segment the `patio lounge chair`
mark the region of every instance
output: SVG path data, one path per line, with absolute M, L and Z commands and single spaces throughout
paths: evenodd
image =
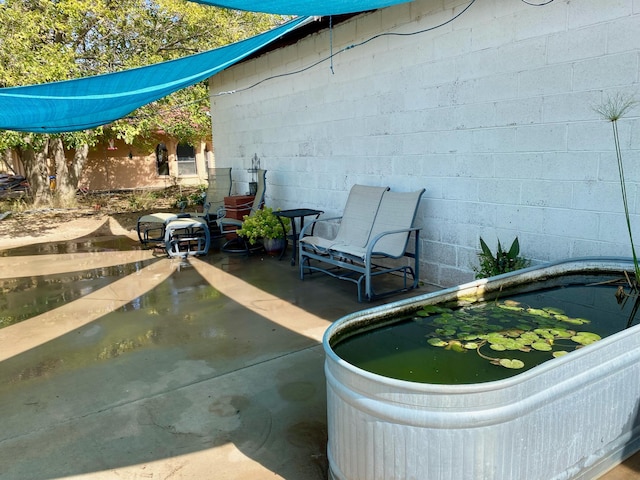
M 165 238 L 166 226 L 170 221 L 182 218 L 203 218 L 209 223 L 213 221 L 217 218 L 217 212 L 224 206 L 224 197 L 230 195 L 232 185 L 231 174 L 231 168 L 211 168 L 208 173 L 208 188 L 205 196 L 205 200 L 202 213 L 189 213 L 159 212 L 142 216 L 137 219 L 137 231 L 140 242 L 145 245 L 151 242 L 163 242 Z
M 266 170 L 259 169 L 257 172 L 257 187 L 255 197 L 251 203 L 236 205 L 235 208 L 242 209 L 250 209 L 249 215 L 253 215 L 258 210 L 262 208 L 264 204 L 266 189 Z M 226 217 L 226 211 L 223 207 L 218 213 L 218 217 L 216 222 L 220 231 L 220 235 L 235 235 L 237 230 L 242 227 L 243 221 L 232 218 Z M 222 251 L 233 253 L 249 253 L 249 248 L 248 243 L 241 237 L 237 236 L 227 241 L 221 248 Z
M 377 298 L 417 287 L 419 278 L 419 227 L 413 226 L 418 206 L 424 189 L 413 192 L 394 192 L 384 189 L 380 192 L 370 190 L 377 187 L 365 187 L 356 185 L 352 188 L 342 217 L 338 217 L 340 222 L 337 234 L 332 240 L 318 236 L 305 236 L 315 223 L 332 219 L 321 219 L 307 224 L 300 234 L 299 249 L 300 278 L 304 280 L 305 274 L 318 271 L 340 279 L 356 283 L 358 290 L 358 301 L 362 302 L 362 293 L 370 301 Z M 372 282 L 373 278 L 380 275 L 395 272 L 402 272 L 403 287 L 379 293 L 375 293 Z M 413 264 L 400 264 L 394 261 L 403 257 L 413 258 Z M 415 240 L 413 252 L 408 252 L 407 248 L 412 232 Z M 409 274 L 413 280 L 410 286 L 407 281 Z M 384 264 L 375 263 L 382 260 Z
M 197 217 L 191 218 L 187 217 L 174 219 L 168 222 L 165 227 L 165 231 L 164 244 L 168 257 L 186 257 L 190 255 L 207 255 L 210 245 L 210 237 L 209 225 L 207 221 L 204 217 Z

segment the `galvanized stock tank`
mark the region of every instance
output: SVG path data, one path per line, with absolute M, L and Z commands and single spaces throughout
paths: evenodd
M 328 453 L 331 478 L 335 480 L 479 480 L 526 480 L 593 479 L 640 449 L 640 326 L 634 326 L 559 358 L 553 359 L 507 379 L 475 384 L 453 385 L 424 384 L 384 377 L 358 368 L 337 356 L 332 347 L 347 332 L 388 324 L 390 316 L 416 310 L 421 306 L 473 295 L 483 296 L 500 289 L 521 284 L 535 285 L 539 281 L 568 273 L 633 271 L 633 265 L 626 259 L 582 259 L 535 267 L 351 314 L 337 321 L 326 331 L 323 342 L 326 355 L 325 367 L 328 401 Z

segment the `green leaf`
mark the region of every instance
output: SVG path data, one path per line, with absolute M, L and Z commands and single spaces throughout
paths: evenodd
M 516 237 L 513 242 L 508 253 L 508 258 L 513 259 L 517 258 L 518 255 L 520 250 L 518 237 Z
M 443 339 L 437 338 L 431 338 L 427 340 L 427 343 L 433 346 L 438 347 L 444 347 L 448 345 L 448 342 L 441 340 Z
M 589 332 L 578 332 L 575 336 L 571 337 L 571 340 L 579 344 L 584 345 L 588 345 L 597 341 L 602 338 L 597 334 Z
M 539 351 L 551 351 L 553 347 L 549 344 L 545 342 L 535 342 L 531 344 L 532 348 Z
M 524 367 L 524 363 L 520 360 L 516 359 L 501 359 L 499 362 L 500 365 L 506 368 L 513 369 L 520 369 Z

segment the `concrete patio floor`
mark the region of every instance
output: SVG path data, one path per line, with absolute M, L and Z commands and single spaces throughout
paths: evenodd
M 303 282 L 288 261 L 257 254 L 247 257 L 214 252 L 205 257 L 184 261 L 157 256 L 146 250 L 0 257 L 0 279 L 29 278 L 36 275 L 40 282 L 59 282 L 68 272 L 99 271 L 133 265 L 126 273 L 113 275 L 105 285 L 84 291 L 81 296 L 15 325 L 0 330 L 0 480 L 89 479 L 274 479 L 302 480 L 327 479 L 325 385 L 321 339 L 329 323 L 349 313 L 381 303 L 358 304 L 353 284 L 317 275 Z M 640 479 L 638 454 L 601 478 L 615 480 Z M 423 287 L 409 295 L 421 294 L 433 289 Z

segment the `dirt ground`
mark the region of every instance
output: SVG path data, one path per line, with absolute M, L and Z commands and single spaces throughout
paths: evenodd
M 72 208 L 43 208 L 31 209 L 27 204 L 16 210 L 11 210 L 11 203 L 5 202 L 0 205 L 0 226 L 0 249 L 17 246 L 22 244 L 56 240 L 68 240 L 90 234 L 96 236 L 119 235 L 125 234 L 136 238 L 136 223 L 139 216 L 152 212 L 165 211 L 178 211 L 175 207 L 175 196 L 171 191 L 151 197 L 147 195 L 142 196 L 139 192 L 108 193 L 77 195 L 77 206 Z

